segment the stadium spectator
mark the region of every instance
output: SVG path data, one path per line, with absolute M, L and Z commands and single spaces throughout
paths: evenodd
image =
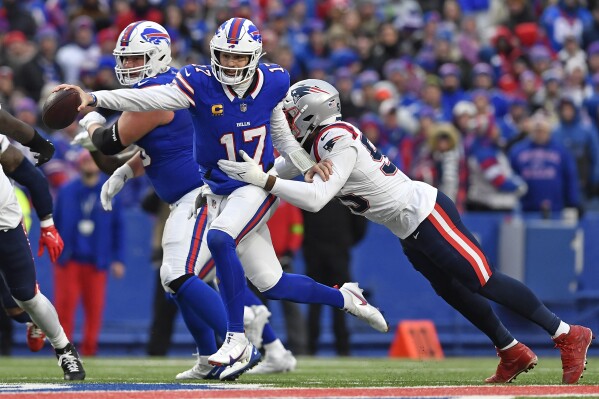
M 591 13 L 583 6 L 579 0 L 560 0 L 554 4 L 549 5 L 544 10 L 540 20 L 541 25 L 546 31 L 550 40 L 554 50 L 559 51 L 565 43 L 566 36 L 574 36 L 578 42 L 582 42 L 582 36 L 585 29 L 588 29 L 592 21 Z
M 551 126 L 547 121 L 545 116 L 541 114 L 535 114 L 530 122 L 531 130 L 528 138 L 517 144 L 510 152 L 510 161 L 514 170 L 526 183 L 528 187 L 527 193 L 521 197 L 522 210 L 530 212 L 560 212 L 566 207 L 580 208 L 581 204 L 579 186 L 577 176 L 575 160 L 566 148 L 558 141 L 552 138 Z
M 555 141 L 566 147 L 573 157 L 577 165 L 578 179 L 579 186 L 586 197 L 594 195 L 599 184 L 599 139 L 597 132 L 589 122 L 584 120 L 581 114 L 581 110 L 571 98 L 567 97 L 562 97 L 558 105 L 558 110 L 560 122 L 553 130 L 552 135 Z
M 81 67 L 84 62 L 97 63 L 100 56 L 100 47 L 94 42 L 95 38 L 95 29 L 93 20 L 89 16 L 82 15 L 73 20 L 70 24 L 69 34 L 71 38 L 71 42 L 63 46 L 57 51 L 56 58 L 57 62 L 63 70 L 65 82 L 77 84 Z
M 45 84 L 52 82 L 60 82 L 64 81 L 64 75 L 61 67 L 56 60 L 56 54 L 59 44 L 59 37 L 57 31 L 51 27 L 46 27 L 39 30 L 36 36 L 36 40 L 38 48 L 37 52 L 33 58 L 23 64 L 16 70 L 15 81 L 15 85 L 27 96 L 33 98 L 36 102 L 40 100 L 41 91 Z

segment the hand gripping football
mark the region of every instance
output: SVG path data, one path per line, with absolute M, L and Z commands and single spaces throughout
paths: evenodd
M 77 109 L 81 103 L 80 97 L 77 91 L 73 89 L 67 89 L 51 93 L 45 101 L 42 111 L 42 120 L 46 126 L 52 129 L 62 129 L 68 126 L 74 121 L 78 114 L 78 110 Z

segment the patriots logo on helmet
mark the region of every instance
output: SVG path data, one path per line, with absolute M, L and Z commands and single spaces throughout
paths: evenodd
M 158 45 L 164 40 L 170 46 L 170 38 L 168 34 L 159 30 L 152 28 L 147 28 L 141 33 L 141 37 L 146 41 L 153 44 Z
M 291 95 L 295 104 L 296 103 L 300 100 L 299 99 L 310 93 L 320 93 L 331 94 L 323 90 L 316 86 L 300 86 L 291 91 Z

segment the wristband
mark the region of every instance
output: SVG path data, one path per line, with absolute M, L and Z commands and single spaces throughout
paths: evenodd
M 88 105 L 88 106 L 95 107 L 97 104 L 97 99 L 96 95 L 92 92 L 88 93 L 92 96 L 93 100 L 93 102 L 89 104 Z
M 42 220 L 40 220 L 40 227 L 42 228 L 46 228 L 54 225 L 54 222 L 52 217 L 49 217 L 49 218 Z

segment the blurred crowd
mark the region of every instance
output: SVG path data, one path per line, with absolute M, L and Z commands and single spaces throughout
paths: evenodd
M 290 72 L 292 83 L 308 77 L 331 81 L 340 92 L 344 119 L 354 122 L 383 153 L 409 176 L 438 186 L 456 202 L 460 210 L 502 211 L 519 209 L 555 216 L 570 207 L 581 212 L 599 202 L 599 0 L 303 0 L 240 0 L 225 2 L 210 0 L 6 0 L 0 1 L 0 102 L 18 117 L 52 138 L 58 148 L 56 160 L 48 164 L 45 171 L 55 188 L 73 177 L 69 141 L 79 130 L 77 123 L 61 131 L 50 132 L 40 121 L 40 106 L 53 86 L 61 82 L 76 83 L 89 90 L 118 89 L 112 53 L 119 31 L 135 20 L 152 20 L 165 26 L 171 36 L 174 65 L 210 64 L 208 42 L 218 26 L 231 16 L 250 18 L 260 29 L 266 54 L 261 60 L 280 64 Z M 124 198 L 124 205 L 138 203 L 135 193 L 143 188 L 132 186 L 131 199 Z

